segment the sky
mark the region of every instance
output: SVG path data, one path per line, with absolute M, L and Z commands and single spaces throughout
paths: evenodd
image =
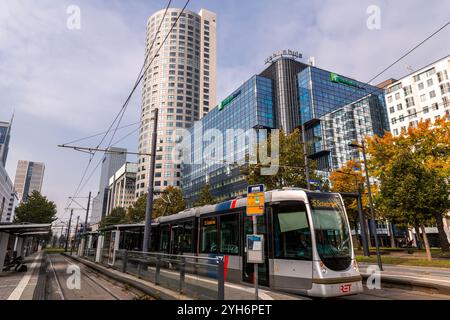
M 7 166 L 10 177 L 14 180 L 18 159 L 45 162 L 46 168 L 42 193 L 57 204 L 59 216 L 66 221 L 68 213 L 65 209 L 68 197 L 74 194 L 89 159 L 87 154 L 57 147 L 57 145 L 105 131 L 122 106 L 136 79 L 143 62 L 147 19 L 156 11 L 165 8 L 167 1 L 155 0 L 0 0 L 0 121 L 7 121 L 15 114 Z M 192 0 L 187 9 L 197 12 L 203 7 L 217 13 L 218 67 L 218 101 L 224 98 L 245 81 L 265 68 L 264 60 L 275 51 L 289 49 L 302 52 L 305 62 L 311 55 L 316 58 L 316 66 L 362 81 L 368 81 L 406 52 L 450 20 L 450 2 L 446 0 L 398 0 L 394 1 L 360 0 L 318 0 L 314 1 L 300 0 Z M 376 84 L 391 77 L 398 78 L 450 54 L 450 26 L 372 82 Z M 116 145 L 136 152 L 138 143 L 137 124 L 118 131 L 113 141 L 129 136 Z M 79 196 L 98 193 L 99 169 L 94 170 L 102 155 L 97 153 Z M 121 123 L 125 125 L 136 123 L 140 115 L 141 86 L 132 99 Z M 80 9 L 80 29 L 69 29 L 66 23 L 71 14 L 66 11 L 73 4 Z M 374 11 L 366 12 L 373 4 L 380 9 L 379 28 L 368 28 L 367 23 Z M 100 136 L 80 142 L 83 146 L 94 147 L 99 143 Z M 174 0 L 171 7 L 182 7 L 186 1 Z M 135 161 L 131 155 L 128 161 Z

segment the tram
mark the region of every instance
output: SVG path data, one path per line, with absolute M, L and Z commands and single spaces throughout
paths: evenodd
M 351 233 L 343 201 L 339 194 L 314 192 L 296 188 L 286 188 L 265 192 L 265 215 L 256 218 L 258 234 L 264 235 L 264 263 L 258 265 L 258 274 L 259 284 L 277 290 L 317 297 L 331 297 L 355 294 L 362 292 L 362 280 L 354 255 Z M 240 198 L 218 204 L 189 209 L 174 215 L 162 217 L 153 222 L 151 245 L 152 251 L 181 255 L 182 254 L 214 257 L 218 255 L 224 255 L 226 281 L 254 283 L 254 264 L 247 264 L 245 243 L 246 235 L 253 234 L 252 218 L 246 215 L 247 198 Z M 133 226 L 132 238 L 125 230 L 119 239 L 122 244 L 130 243 L 133 249 L 143 237 Z M 121 244 L 121 249 L 132 249 Z

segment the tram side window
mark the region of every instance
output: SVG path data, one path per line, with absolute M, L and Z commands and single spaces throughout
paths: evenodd
M 298 204 L 288 205 L 283 205 L 279 206 L 278 211 L 274 216 L 274 252 L 275 258 L 284 259 L 312 260 L 312 245 L 310 228 L 308 222 L 306 210 L 304 203 L 299 202 Z
M 168 252 L 169 236 L 169 230 L 167 226 L 165 226 L 161 228 L 160 240 L 159 251 L 166 252 Z
M 238 245 L 239 241 L 238 216 L 237 214 L 232 214 L 228 215 L 220 216 L 220 253 L 227 254 L 239 254 L 239 249 Z
M 201 220 L 201 253 L 217 253 L 217 218 L 206 218 Z
M 193 241 L 192 243 L 193 237 L 193 223 L 191 220 L 190 222 L 186 222 L 184 225 L 184 233 L 182 241 L 182 248 L 183 252 L 193 252 Z

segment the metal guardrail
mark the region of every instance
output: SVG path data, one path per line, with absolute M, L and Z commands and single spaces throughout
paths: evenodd
M 132 274 L 150 281 L 161 286 L 176 290 L 181 294 L 188 294 L 198 295 L 206 299 L 213 299 L 224 300 L 225 296 L 224 265 L 224 261 L 222 255 L 215 258 L 185 255 L 174 255 L 159 253 L 141 252 L 122 250 L 116 252 L 115 264 L 112 267 L 122 272 Z M 107 261 L 102 260 L 102 264 L 107 264 Z

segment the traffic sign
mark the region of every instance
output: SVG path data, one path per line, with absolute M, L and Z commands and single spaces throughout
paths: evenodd
M 249 186 L 248 188 L 247 201 L 247 216 L 257 216 L 264 215 L 264 208 L 265 210 L 264 201 L 264 189 L 265 189 L 264 185 L 258 185 L 256 186 Z

